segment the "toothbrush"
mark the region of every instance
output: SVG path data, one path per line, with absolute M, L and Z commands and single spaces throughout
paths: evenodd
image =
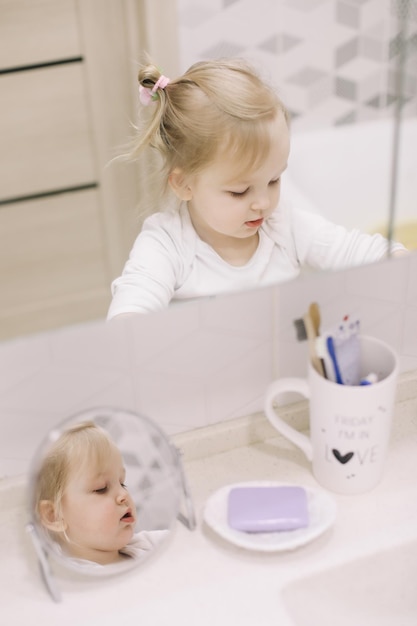
M 353 315 L 345 315 L 339 324 L 326 332 L 323 336 L 316 339 L 316 350 L 318 357 L 322 359 L 325 365 L 326 377 L 339 384 L 350 385 L 356 385 L 360 384 L 360 350 L 358 334 L 360 327 L 360 322 L 358 317 Z
M 333 365 L 336 381 L 339 384 L 343 384 L 343 382 L 337 359 L 336 352 L 334 344 L 333 336 L 328 336 L 326 342 L 326 346 Z
M 320 333 L 321 317 L 319 305 L 315 302 L 310 304 L 309 311 L 310 316 L 312 320 L 315 332 L 316 337 L 315 338 L 315 348 L 317 354 L 317 340 L 319 339 Z M 326 378 L 328 378 L 324 357 L 322 359 L 318 353 L 317 355 L 320 360 L 322 375 Z
M 337 382 L 336 381 L 333 362 L 331 358 L 327 349 L 327 336 L 317 336 L 315 343 L 315 347 L 318 357 L 323 365 L 323 369 L 325 372 L 325 377 L 333 382 Z
M 358 316 L 350 314 L 344 316 L 342 322 L 333 330 L 326 335 L 332 337 L 334 356 L 336 360 L 342 384 L 349 385 L 358 385 L 360 381 L 360 349 L 359 340 L 360 322 Z
M 365 377 L 361 379 L 359 384 L 360 386 L 364 386 L 376 383 L 377 381 L 378 383 L 378 375 L 372 372 Z
M 301 318 L 293 321 L 297 332 L 297 338 L 299 341 L 308 340 L 310 357 L 311 362 L 316 371 L 323 376 L 325 376 L 324 370 L 321 359 L 317 355 L 315 346 L 317 337 L 316 325 L 311 316 L 311 305 L 308 312 Z

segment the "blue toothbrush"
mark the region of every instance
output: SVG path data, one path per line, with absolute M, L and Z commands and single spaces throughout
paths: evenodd
M 340 371 L 336 355 L 336 352 L 333 339 L 331 336 L 328 336 L 326 342 L 327 350 L 332 362 L 334 369 L 337 384 L 343 384 L 343 382 Z

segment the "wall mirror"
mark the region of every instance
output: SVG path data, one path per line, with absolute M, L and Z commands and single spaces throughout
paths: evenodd
M 136 567 L 152 556 L 167 538 L 178 518 L 191 530 L 195 528 L 194 512 L 178 452 L 158 425 L 144 416 L 117 408 L 97 407 L 86 410 L 63 421 L 50 430 L 34 455 L 29 478 L 28 505 L 29 520 L 27 528 L 35 548 L 43 580 L 52 598 L 60 602 L 61 596 L 53 568 L 48 559 L 82 575 L 101 576 L 114 575 Z
M 196 60 L 213 56 L 242 55 L 262 67 L 277 85 L 293 116 L 293 149 L 289 171 L 295 183 L 312 204 L 335 221 L 374 230 L 387 230 L 393 171 L 397 174 L 398 217 L 410 226 L 415 218 L 415 159 L 406 154 L 416 145 L 415 1 L 398 3 L 408 13 L 402 22 L 396 14 L 396 2 L 341 4 L 335 0 L 314 3 L 262 2 L 262 9 L 243 0 L 222 3 L 155 0 L 66 0 L 19 3 L 1 2 L 0 47 L 0 78 L 3 97 L 0 104 L 0 160 L 3 174 L 0 186 L 0 277 L 2 300 L 0 311 L 0 339 L 4 339 L 106 317 L 112 279 L 119 274 L 140 225 L 137 199 L 152 192 L 146 186 L 147 164 L 106 166 L 130 134 L 130 125 L 137 113 L 136 60 L 145 49 L 163 66 L 166 75 L 177 75 Z M 402 132 L 395 167 L 392 163 L 396 91 L 399 59 L 405 69 L 400 86 L 405 94 Z M 321 36 L 323 20 L 334 35 L 328 39 Z

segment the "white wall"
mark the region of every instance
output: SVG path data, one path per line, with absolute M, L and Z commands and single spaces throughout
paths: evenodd
M 417 368 L 417 254 L 344 272 L 312 275 L 270 288 L 175 306 L 161 313 L 130 318 L 119 322 L 87 324 L 10 341 L 0 345 L 0 476 L 23 474 L 36 447 L 47 430 L 59 421 L 83 409 L 96 406 L 111 405 L 142 412 L 158 422 L 168 435 L 260 411 L 266 386 L 274 377 L 286 375 L 303 375 L 306 367 L 307 345 L 296 341 L 293 320 L 302 316 L 311 301 L 317 301 L 321 308 L 324 328 L 331 326 L 345 313 L 354 312 L 360 315 L 363 332 L 386 340 L 399 351 L 402 371 Z

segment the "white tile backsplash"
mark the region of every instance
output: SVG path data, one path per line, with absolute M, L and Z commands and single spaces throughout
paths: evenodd
M 407 275 L 408 281 L 406 300 L 407 305 L 417 305 L 417 282 L 416 278 L 417 274 L 417 255 L 413 255 L 409 260 L 408 271 Z
M 345 280 L 346 292 L 350 295 L 377 301 L 395 303 L 404 301 L 404 294 L 406 293 L 408 281 L 408 273 L 406 269 L 409 264 L 409 260 L 404 258 L 399 258 L 396 263 L 384 262 L 382 272 L 379 264 L 372 264 L 351 272 L 347 274 Z M 398 271 L 402 263 L 404 267 L 404 271 Z M 391 289 L 386 289 L 388 284 Z
M 307 343 L 297 341 L 293 320 L 302 316 L 312 301 L 317 301 L 322 309 L 322 329 L 332 325 L 346 313 L 358 313 L 363 332 L 382 338 L 398 350 L 402 371 L 417 368 L 417 257 L 415 253 L 405 257 L 343 272 L 310 274 L 277 286 L 175 306 L 164 312 L 147 316 L 133 316 L 119 321 L 90 323 L 0 343 L 0 476 L 26 472 L 32 454 L 48 429 L 69 415 L 90 407 L 110 405 L 141 412 L 157 421 L 168 434 L 172 434 L 261 411 L 265 388 L 275 376 L 304 376 L 306 369 Z

